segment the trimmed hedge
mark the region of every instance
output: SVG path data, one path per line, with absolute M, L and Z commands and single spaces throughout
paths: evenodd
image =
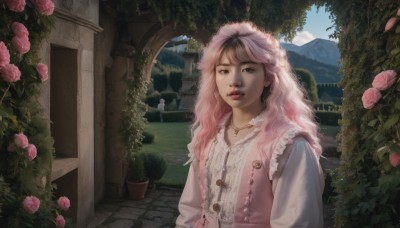
M 144 133 L 143 131 L 143 137 L 144 135 L 142 142 L 144 144 L 152 144 L 154 142 L 155 136 L 154 134 L 150 133 L 145 131 Z
M 192 121 L 193 117 L 193 113 L 189 111 L 170 111 L 168 112 L 163 112 L 163 118 L 164 122 L 188 122 Z
M 193 117 L 193 113 L 190 111 L 167 111 L 162 113 L 164 122 L 188 122 L 192 121 Z M 160 112 L 157 110 L 150 110 L 146 112 L 145 117 L 146 118 L 148 122 L 159 122 L 160 120 Z
M 175 92 L 163 92 L 159 95 L 161 95 L 161 99 L 162 97 L 165 101 L 165 105 L 166 103 L 167 105 L 171 103 L 175 98 L 175 101 L 178 97 L 178 94 Z
M 339 120 L 341 119 L 341 115 L 340 112 L 328 111 L 315 111 L 316 120 L 317 120 L 319 124 L 323 125 L 338 126 L 339 126 Z

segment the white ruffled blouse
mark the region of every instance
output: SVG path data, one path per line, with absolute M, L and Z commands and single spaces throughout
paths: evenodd
M 270 223 L 271 227 L 322 227 L 322 205 L 321 198 L 323 190 L 324 183 L 323 176 L 317 157 L 306 140 L 301 137 L 296 137 L 291 144 L 287 145 L 282 154 L 272 156 L 269 175 L 272 179 L 272 189 L 274 196 L 274 202 L 279 202 L 279 204 L 273 203 L 272 207 Z M 254 125 L 253 131 L 239 141 L 229 147 L 224 138 L 225 130 L 225 126 L 230 115 L 227 115 L 222 122 L 220 129 L 212 146 L 206 163 L 205 190 L 206 197 L 204 206 L 206 213 L 218 219 L 220 228 L 225 228 L 232 227 L 242 171 L 250 148 L 257 142 L 258 133 L 265 116 L 265 111 L 248 123 Z M 193 171 L 193 167 L 191 165 L 188 175 L 188 179 L 183 193 L 181 197 L 179 209 L 180 213 L 176 222 L 177 227 L 192 227 L 196 217 L 201 213 L 200 198 L 195 197 L 199 192 L 196 175 Z M 310 205 L 320 205 L 320 207 L 311 207 L 297 215 L 290 214 L 290 208 L 301 202 Z M 230 153 L 226 162 L 225 182 L 225 188 L 218 187 L 215 183 L 221 176 L 225 157 L 228 152 Z M 193 142 L 188 145 L 190 161 L 194 158 L 192 147 Z M 220 207 L 219 213 L 215 213 L 212 207 L 217 200 Z M 313 186 L 320 186 L 312 190 L 304 191 L 306 183 Z M 307 203 L 300 199 L 307 199 Z M 217 194 L 221 194 L 219 200 Z M 221 193 L 218 192 L 222 189 Z
M 252 132 L 247 135 L 233 145 L 228 146 L 225 140 L 225 130 L 227 121 L 231 115 L 226 116 L 222 122 L 222 123 L 213 145 L 211 148 L 208 160 L 206 164 L 206 183 L 205 187 L 207 198 L 206 197 L 205 207 L 208 213 L 212 216 L 216 216 L 221 224 L 231 225 L 233 222 L 234 213 L 240 184 L 240 178 L 247 155 L 249 150 L 256 141 L 257 136 L 264 118 L 263 113 L 254 118 L 248 123 L 254 126 Z M 226 169 L 225 173 L 224 182 L 226 187 L 221 188 L 215 184 L 221 178 L 224 168 Z M 212 207 L 217 202 L 221 205 L 221 210 L 216 214 Z M 221 194 L 219 201 L 218 198 L 218 194 Z M 227 158 L 225 166 L 224 163 L 226 158 Z

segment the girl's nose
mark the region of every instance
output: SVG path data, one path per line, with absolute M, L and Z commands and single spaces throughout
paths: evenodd
M 231 80 L 231 82 L 229 84 L 230 87 L 238 87 L 242 86 L 242 83 L 241 74 L 240 70 L 235 70 L 233 73 Z

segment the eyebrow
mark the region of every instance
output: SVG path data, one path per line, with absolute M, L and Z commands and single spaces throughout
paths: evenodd
M 258 64 L 256 62 L 250 61 L 244 61 L 239 63 L 240 65 L 251 64 Z M 234 64 L 226 63 L 221 63 L 216 65 L 217 66 L 229 66 Z

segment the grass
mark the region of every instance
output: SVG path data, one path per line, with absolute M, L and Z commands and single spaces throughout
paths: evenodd
M 150 144 L 144 144 L 141 152 L 153 152 L 161 155 L 166 159 L 168 166 L 166 171 L 162 179 L 158 181 L 158 185 L 165 185 L 171 187 L 183 188 L 186 181 L 189 165 L 183 166 L 183 165 L 188 159 L 188 154 L 187 145 L 190 141 L 189 123 L 169 123 L 149 122 L 146 128 L 146 131 L 155 135 L 154 143 Z M 335 138 L 340 129 L 339 127 L 322 125 L 320 128 L 322 134 Z
M 189 165 L 183 166 L 184 163 L 189 159 L 188 154 L 187 145 L 190 141 L 190 134 L 189 127 L 190 123 L 171 123 L 149 122 L 146 128 L 146 131 L 155 135 L 154 143 L 150 144 L 144 144 L 141 150 L 143 152 L 153 152 L 162 155 L 166 160 L 168 165 L 165 173 L 162 179 L 158 181 L 158 184 L 165 185 L 172 187 L 183 187 L 186 181 Z

